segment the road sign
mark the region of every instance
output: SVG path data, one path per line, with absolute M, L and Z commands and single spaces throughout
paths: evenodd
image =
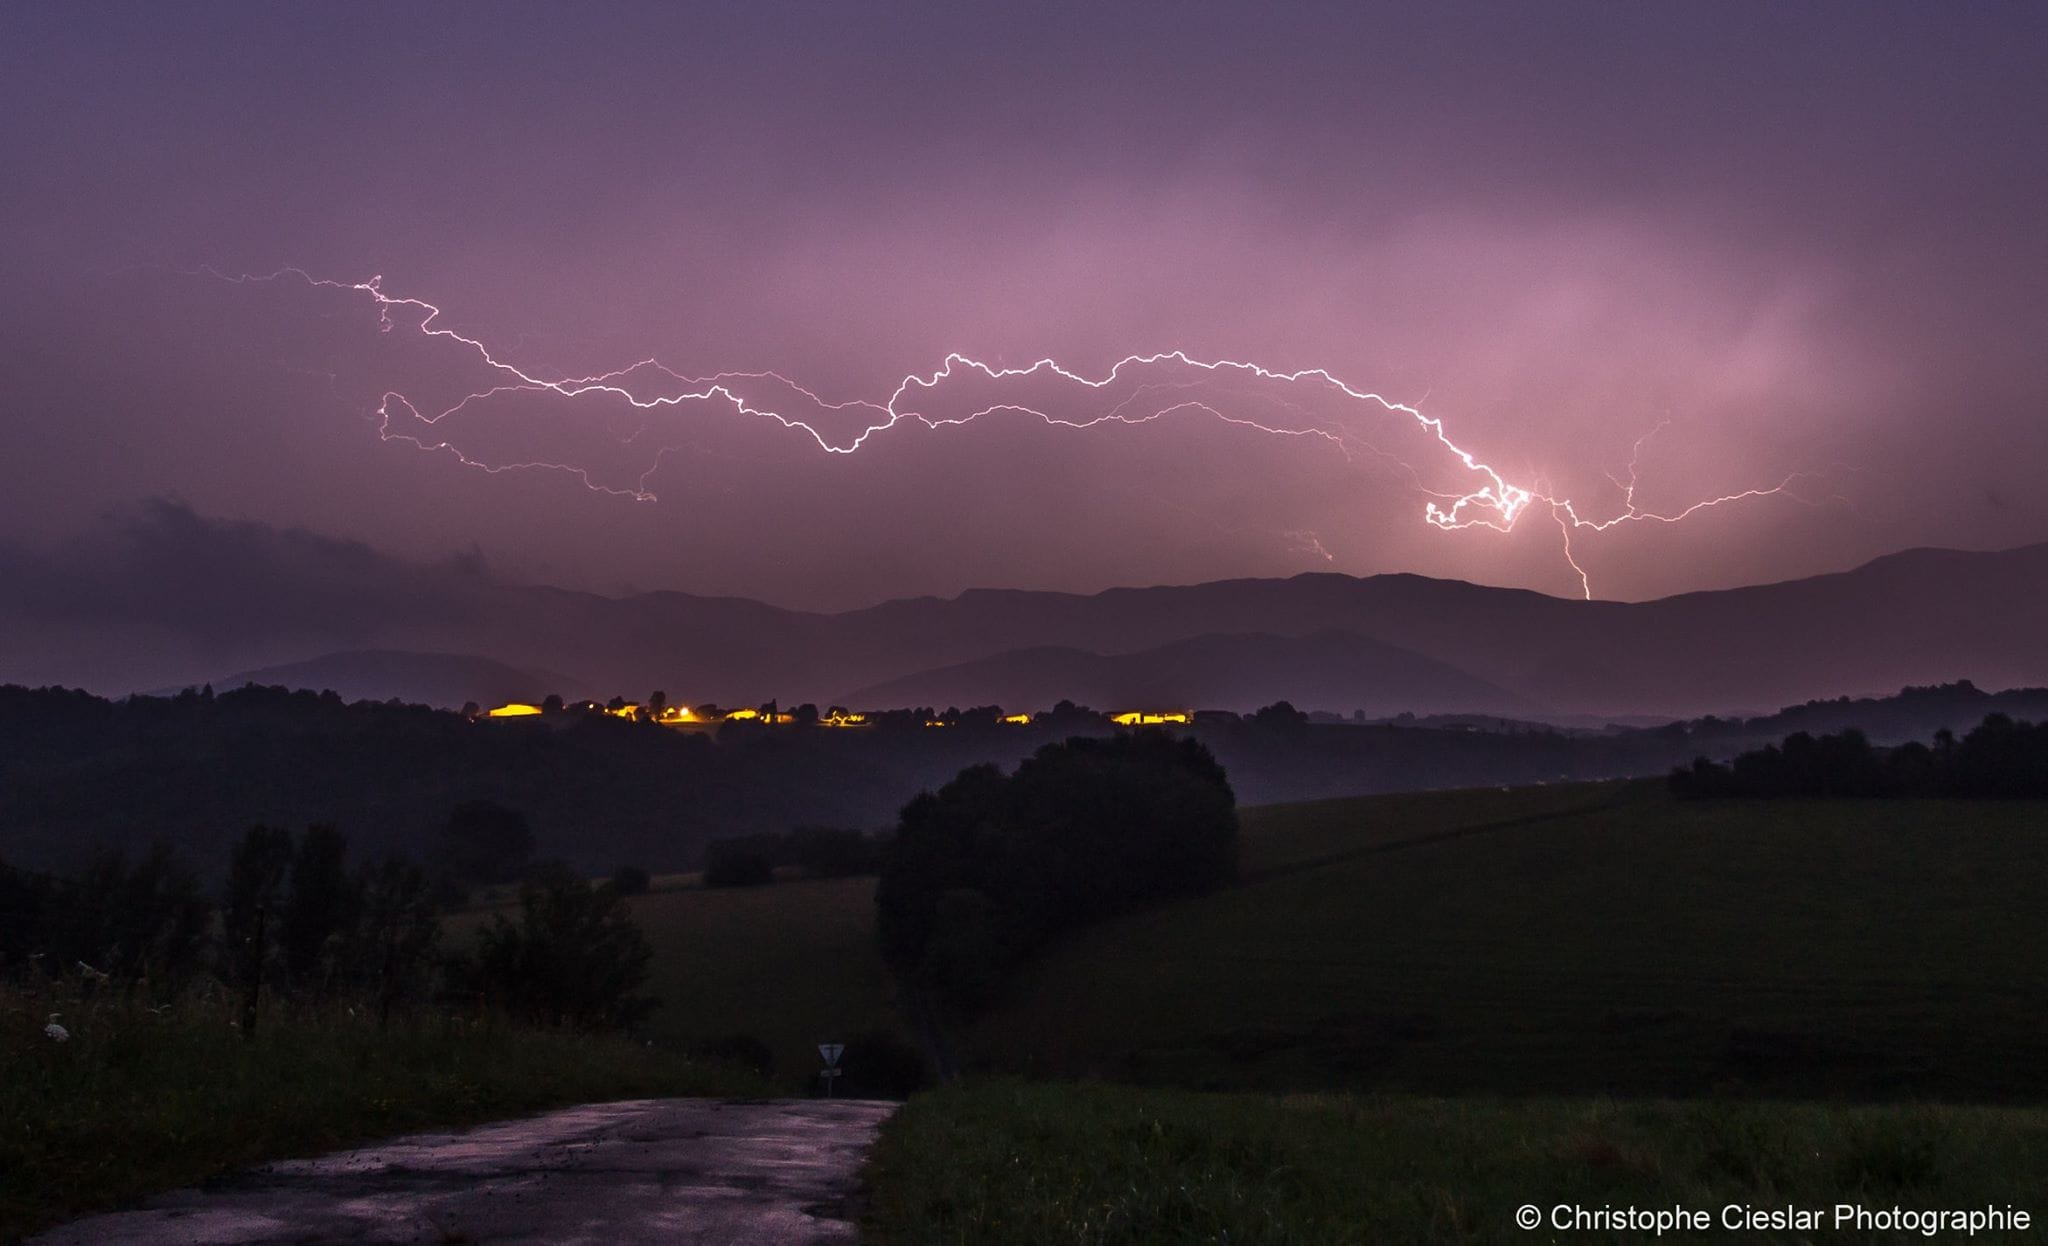
M 818 1045 L 818 1051 L 827 1069 L 835 1069 L 844 1050 L 844 1044 L 836 1043 L 823 1043 Z

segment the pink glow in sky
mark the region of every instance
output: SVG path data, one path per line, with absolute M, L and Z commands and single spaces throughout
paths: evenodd
M 1487 483 L 1443 452 L 1418 412 L 1509 483 L 1571 502 L 1584 521 L 1787 486 L 1671 524 L 1579 528 L 1570 549 L 1598 595 L 1633 598 L 1824 571 L 1909 544 L 2001 546 L 2048 538 L 2048 304 L 2041 15 L 2031 9 L 1439 7 L 1425 15 L 1334 7 L 1014 8 L 796 6 L 584 12 L 496 5 L 468 8 L 10 10 L 0 21 L 8 126 L 0 364 L 10 379 L 0 520 L 20 543 L 56 543 L 147 497 L 354 537 L 411 557 L 476 548 L 505 573 L 592 589 L 673 588 L 829 608 L 978 585 L 1073 589 L 1318 570 L 1413 571 L 1576 595 L 1582 587 L 1547 504 L 1504 531 L 1445 531 L 1424 516 Z M 448 340 L 384 332 L 362 298 L 297 282 L 234 286 L 181 272 L 267 273 L 284 266 L 434 302 L 450 326 L 537 377 L 589 376 L 653 357 L 686 376 L 776 371 L 832 402 L 879 401 L 957 352 L 999 370 L 1050 358 L 1084 378 L 1159 352 L 1327 373 L 1413 410 L 1370 410 L 1329 388 L 1153 367 L 1116 395 L 1165 418 L 1082 429 L 1106 390 L 969 376 L 921 402 L 941 423 L 888 429 L 846 456 L 802 431 L 706 402 L 647 411 L 620 395 L 501 392 L 430 426 L 471 461 L 573 463 L 580 471 L 481 472 L 392 438 L 424 427 L 375 415 L 391 391 L 434 415 L 503 380 Z M 810 407 L 802 417 L 833 445 L 875 414 Z M 756 378 L 748 402 L 787 413 L 809 401 Z

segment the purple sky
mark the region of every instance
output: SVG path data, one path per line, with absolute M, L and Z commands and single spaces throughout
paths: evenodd
M 1793 478 L 1786 493 L 1573 538 L 1596 595 L 1633 598 L 1831 570 L 1907 544 L 2001 547 L 2048 538 L 2048 235 L 2039 227 L 2048 193 L 2048 11 L 2038 6 L 1146 6 L 825 5 L 534 7 L 9 5 L 0 11 L 0 377 L 0 540 L 52 548 L 153 496 L 179 497 L 200 512 L 315 528 L 421 560 L 475 548 L 502 574 L 606 591 L 664 587 L 826 608 L 981 585 L 1077 589 L 1317 570 L 1418 572 L 1577 593 L 1552 509 L 1533 504 L 1509 533 L 1431 527 L 1424 504 L 1483 486 L 1408 416 L 1342 400 L 1327 388 L 1149 371 L 1121 389 L 967 382 L 918 405 L 937 418 L 1016 403 L 1068 421 L 1203 402 L 1151 423 L 1075 430 L 1009 411 L 934 430 L 913 419 L 837 456 L 800 431 L 708 401 L 643 414 L 614 397 L 516 393 L 474 404 L 429 431 L 479 462 L 571 462 L 604 487 L 647 486 L 652 503 L 595 492 L 564 471 L 485 472 L 380 436 L 371 412 L 391 389 L 432 413 L 495 381 L 460 344 L 379 330 L 368 296 L 289 282 L 237 286 L 176 270 L 268 273 L 283 265 L 436 303 L 452 325 L 537 376 L 589 375 L 653 356 L 688 374 L 777 369 L 828 400 L 876 399 L 957 351 L 1002 367 L 1050 357 L 1093 377 L 1127 354 L 1169 351 L 1317 369 L 1418 408 L 1509 481 L 1612 518 L 1639 437 L 1637 505 L 1659 512 Z M 859 424 L 792 402 L 830 440 Z M 1211 415 L 1334 436 L 1276 436 Z

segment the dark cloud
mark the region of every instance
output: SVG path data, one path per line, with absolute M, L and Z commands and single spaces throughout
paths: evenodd
M 38 682 L 54 677 L 116 690 L 174 681 L 195 669 L 204 678 L 270 655 L 304 656 L 326 650 L 360 646 L 400 629 L 460 628 L 485 615 L 495 585 L 479 554 L 466 552 L 432 564 L 413 564 L 379 554 L 362 543 L 262 523 L 202 516 L 180 501 L 159 498 L 107 517 L 88 532 L 47 551 L 0 544 L 0 580 L 10 587 L 0 608 L 0 625 L 16 635 L 9 647 L 15 669 L 0 670 L 0 681 Z M 43 656 L 29 637 L 55 638 L 86 664 L 67 675 L 39 670 Z
M 1 16 L 0 377 L 0 528 L 35 549 L 73 539 L 110 506 L 168 493 L 279 528 L 222 574 L 308 566 L 358 588 L 180 628 L 225 642 L 264 629 L 357 638 L 405 597 L 331 549 L 312 560 L 284 532 L 342 532 L 424 564 L 476 542 L 510 575 L 592 588 L 673 587 L 826 608 L 985 583 L 1072 589 L 1320 569 L 1413 571 L 1574 592 L 1555 529 L 1532 523 L 1508 538 L 1429 529 L 1407 470 L 1378 455 L 1335 456 L 1191 419 L 1100 436 L 1010 423 L 890 437 L 840 458 L 784 431 L 693 409 L 647 426 L 617 405 L 519 401 L 483 407 L 440 430 L 492 462 L 572 458 L 610 487 L 638 483 L 660 444 L 653 505 L 593 493 L 564 472 L 483 473 L 379 438 L 366 416 L 388 386 L 452 403 L 479 379 L 471 360 L 382 333 L 360 303 L 291 288 L 226 287 L 134 264 L 385 277 L 548 373 L 603 369 L 655 354 L 686 370 L 782 368 L 831 397 L 877 396 L 956 349 L 1015 365 L 1050 353 L 1096 369 L 1127 352 L 1176 348 L 1335 371 L 1442 416 L 1492 462 L 1608 510 L 1641 434 L 1644 501 L 1663 508 L 1805 472 L 1800 497 L 1716 513 L 1684 529 L 1624 528 L 1574 544 L 1603 594 L 1636 597 L 1828 570 L 1907 544 L 2009 546 L 2047 536 L 2048 235 L 2044 235 L 2047 11 L 2038 6 L 1184 5 L 405 6 L 11 6 Z M 178 587 L 70 584 L 44 594 L 178 611 Z M 1442 489 L 1444 464 L 1380 428 L 1375 440 Z

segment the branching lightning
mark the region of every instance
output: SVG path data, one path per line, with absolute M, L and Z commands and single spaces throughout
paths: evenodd
M 913 420 L 936 430 L 1004 412 L 1028 416 L 1054 426 L 1083 429 L 1110 423 L 1141 425 L 1187 412 L 1269 435 L 1321 439 L 1348 455 L 1359 448 L 1397 463 L 1426 497 L 1423 521 L 1447 532 L 1483 527 L 1507 534 L 1532 510 L 1547 513 L 1561 530 L 1564 556 L 1589 600 L 1591 580 L 1573 550 L 1573 536 L 1638 522 L 1675 524 L 1705 509 L 1783 494 L 1809 473 L 1791 473 L 1775 484 L 1707 498 L 1670 513 L 1644 509 L 1636 500 L 1641 452 L 1662 424 L 1634 442 L 1625 479 L 1609 476 L 1622 493 L 1619 509 L 1603 518 L 1586 518 L 1573 498 L 1554 494 L 1540 481 L 1519 485 L 1452 439 L 1442 419 L 1345 381 L 1321 367 L 1284 372 L 1244 360 L 1195 358 L 1179 350 L 1124 356 L 1098 377 L 1086 375 L 1047 357 L 1024 367 L 1002 367 L 951 352 L 933 372 L 903 376 L 885 400 L 855 399 L 834 403 L 775 370 L 686 376 L 652 358 L 590 376 L 547 378 L 506 361 L 482 341 L 443 324 L 443 308 L 422 299 L 389 294 L 378 276 L 357 283 L 318 278 L 298 268 L 285 268 L 269 274 L 232 276 L 207 268 L 205 274 L 238 285 L 294 278 L 313 288 L 362 295 L 376 310 L 381 332 L 409 331 L 458 345 L 503 380 L 430 414 L 399 391 L 384 392 L 374 411 L 380 438 L 451 455 L 466 466 L 491 473 L 540 468 L 569 473 L 593 491 L 649 502 L 657 499 L 649 484 L 671 447 L 662 447 L 630 488 L 595 481 L 589 469 L 560 461 L 488 462 L 471 457 L 447 439 L 393 427 L 403 419 L 429 430 L 475 405 L 512 393 L 552 393 L 571 400 L 603 395 L 644 413 L 698 402 L 725 406 L 740 415 L 767 419 L 808 437 L 827 454 L 852 455 L 876 435 Z M 1201 387 L 1202 380 L 1145 383 L 1107 409 L 1083 417 L 1064 416 L 1020 402 L 995 402 L 966 414 L 930 415 L 918 405 L 959 377 L 979 377 L 989 382 L 1052 381 L 1095 393 L 1108 390 L 1135 374 L 1158 368 L 1305 387 L 1411 421 L 1477 480 L 1477 487 L 1460 494 L 1428 488 L 1414 466 L 1343 428 L 1320 423 L 1290 428 L 1227 411 L 1197 396 L 1159 402 L 1161 391 L 1183 393 Z M 811 421 L 748 398 L 740 390 L 749 382 L 779 387 L 819 411 L 863 421 L 850 435 L 830 436 Z M 1330 558 L 1317 540 L 1314 551 Z

